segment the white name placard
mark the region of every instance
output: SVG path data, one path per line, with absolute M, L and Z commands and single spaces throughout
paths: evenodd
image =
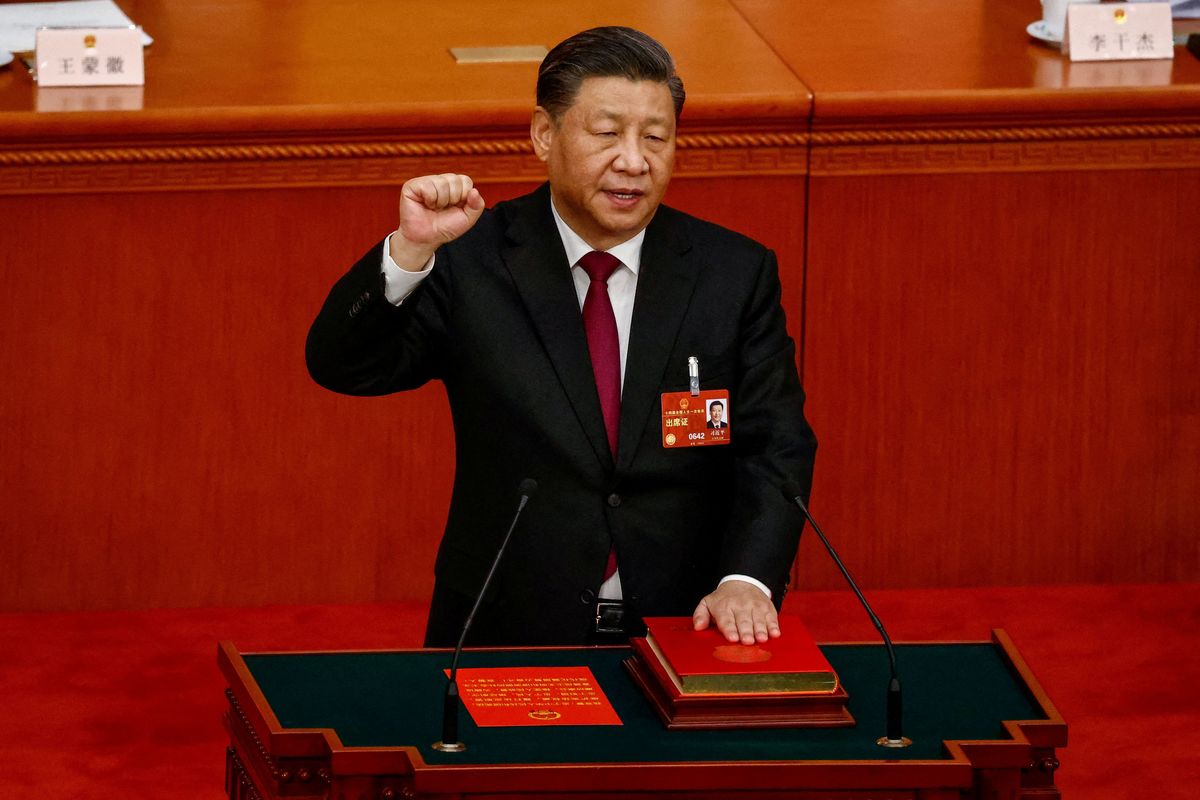
M 36 34 L 36 78 L 40 87 L 70 86 L 113 86 L 144 85 L 142 33 L 138 27 L 99 28 L 40 28 Z
M 1172 14 L 1169 2 L 1155 3 L 1138 3 L 1072 4 L 1068 6 L 1062 48 L 1073 61 L 1099 61 L 1145 59 L 1172 59 L 1174 54 L 1173 43 Z

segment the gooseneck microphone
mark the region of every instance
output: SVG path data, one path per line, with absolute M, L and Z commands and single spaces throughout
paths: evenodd
M 469 630 L 486 594 L 521 515 L 528 502 L 538 489 L 538 482 L 531 478 L 525 478 L 519 485 L 519 503 L 511 523 L 494 559 L 477 598 L 465 622 L 453 656 L 449 678 L 444 697 L 443 712 L 442 737 L 440 741 L 433 743 L 432 747 L 440 752 L 456 753 L 466 751 L 466 745 L 458 740 L 458 722 L 460 698 L 456 680 L 458 665 Z
M 897 671 L 895 653 L 891 640 L 883 625 L 870 606 L 868 602 L 831 544 L 825 536 L 807 508 L 802 497 L 803 493 L 799 484 L 792 480 L 783 485 L 782 490 L 786 498 L 798 506 L 816 533 L 825 548 L 866 611 L 875 627 L 881 635 L 889 658 L 890 679 L 887 691 L 886 722 L 886 735 L 877 739 L 875 743 L 883 747 L 898 748 L 910 746 L 913 742 L 902 734 L 902 710 L 903 706 L 901 684 Z

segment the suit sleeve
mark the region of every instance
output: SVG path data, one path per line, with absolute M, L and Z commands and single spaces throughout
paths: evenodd
M 397 307 L 386 300 L 382 270 L 383 241 L 363 256 L 333 287 L 309 331 L 305 352 L 308 371 L 318 384 L 335 392 L 363 396 L 380 395 L 417 387 L 441 376 L 446 350 L 451 274 L 449 256 L 439 250 L 433 272 Z
M 735 451 L 735 498 L 729 528 L 722 544 L 721 565 L 724 574 L 750 574 L 771 588 L 775 605 L 782 605 L 804 520 L 801 512 L 784 498 L 781 488 L 786 481 L 798 481 L 807 499 L 811 486 L 817 440 L 804 415 L 804 394 L 796 367 L 794 343 L 787 332 L 775 255 L 767 250 L 750 300 L 742 314 L 740 349 L 741 372 L 736 387 L 736 416 L 731 426 Z

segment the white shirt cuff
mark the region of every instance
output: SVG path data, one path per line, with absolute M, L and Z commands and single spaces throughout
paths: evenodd
M 768 599 L 772 599 L 772 592 L 765 584 L 749 576 L 737 574 L 733 574 L 724 577 L 719 581 L 718 586 L 727 582 L 735 580 L 748 583 L 756 587 L 765 593 Z
M 390 256 L 390 246 L 391 234 L 384 240 L 382 263 L 381 267 L 384 278 L 384 291 L 386 299 L 393 305 L 399 306 L 431 273 L 436 256 L 431 256 L 421 272 L 411 272 L 399 267 Z

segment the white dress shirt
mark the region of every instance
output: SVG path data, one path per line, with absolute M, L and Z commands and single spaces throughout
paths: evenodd
M 640 262 L 641 251 L 646 232 L 642 230 L 628 240 L 606 251 L 621 262 L 621 267 L 614 271 L 606 283 L 616 322 L 619 344 L 622 390 Z M 385 298 L 394 305 L 400 305 L 433 270 L 436 257 L 431 257 L 420 272 L 409 272 L 399 267 L 390 256 L 390 236 L 384 241 L 382 267 L 385 283 Z M 591 279 L 578 262 L 593 249 L 563 220 L 553 202 L 550 207 L 571 268 L 581 313 Z M 603 583 L 598 592 L 599 598 L 617 600 L 623 598 L 619 571 Z M 740 580 L 756 586 L 770 597 L 772 592 L 761 582 L 746 575 L 728 575 L 719 581 Z

